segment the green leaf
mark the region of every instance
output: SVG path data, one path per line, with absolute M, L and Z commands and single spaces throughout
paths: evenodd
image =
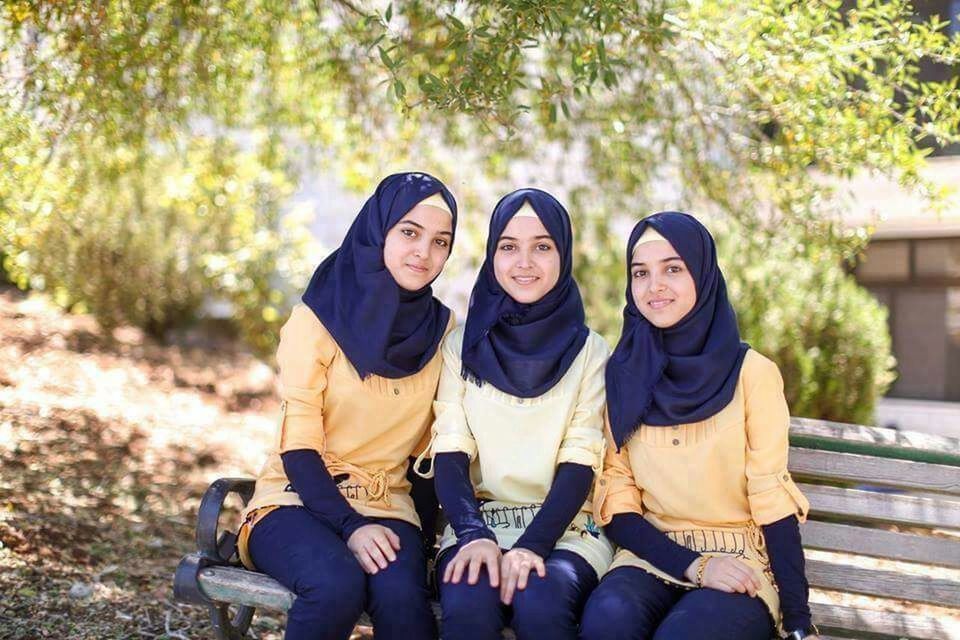
M 382 62 L 387 68 L 392 70 L 394 66 L 394 63 L 391 59 L 386 51 L 382 46 L 378 46 L 379 55 Z
M 388 6 L 384 15 L 385 19 L 385 22 L 389 23 L 391 20 L 393 13 L 393 8 L 392 1 Z

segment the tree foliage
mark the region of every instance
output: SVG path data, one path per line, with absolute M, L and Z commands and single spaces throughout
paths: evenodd
M 360 2 L 356 0 L 276 2 L 272 0 L 104 0 L 86 3 L 17 0 L 0 8 L 0 221 L 5 259 L 18 281 L 60 288 L 64 302 L 86 304 L 108 321 L 163 325 L 194 312 L 202 291 L 224 294 L 253 322 L 259 309 L 273 304 L 282 316 L 283 293 L 269 283 L 271 266 L 286 260 L 288 274 L 308 272 L 302 239 L 277 231 L 277 211 L 303 167 L 319 165 L 353 188 L 366 191 L 387 171 L 414 167 L 445 176 L 465 205 L 465 242 L 458 245 L 460 264 L 476 259 L 490 193 L 517 187 L 518 175 L 561 188 L 578 225 L 578 268 L 593 325 L 610 337 L 616 334 L 623 289 L 621 259 L 625 225 L 657 208 L 682 208 L 723 219 L 761 248 L 783 239 L 847 259 L 862 247 L 864 235 L 840 232 L 830 194 L 809 172 L 844 177 L 863 170 L 880 172 L 936 196 L 918 174 L 931 145 L 960 141 L 959 81 L 920 82 L 917 72 L 922 59 L 957 66 L 960 47 L 940 19 L 918 20 L 907 0 L 810 1 L 546 0 Z M 80 263 L 50 267 L 49 261 L 59 255 L 103 256 L 97 282 L 73 272 Z M 236 185 L 219 225 L 197 222 L 228 183 Z M 161 257 L 162 238 L 196 240 L 181 262 Z M 197 182 L 187 198 L 171 206 L 168 185 L 193 174 Z M 146 243 L 156 255 L 148 278 L 132 283 Z M 134 296 L 106 310 L 100 301 L 127 281 Z M 848 320 L 883 328 L 883 315 L 874 308 Z M 135 295 L 160 284 L 170 288 L 163 303 Z M 748 335 L 766 322 L 764 313 L 744 312 Z M 251 245 L 258 248 L 234 261 L 210 259 Z M 121 230 L 131 216 L 142 220 L 143 234 Z M 160 273 L 201 279 L 174 287 Z M 736 261 L 728 277 L 747 282 Z M 107 277 L 116 264 L 129 265 L 125 273 Z M 178 233 L 157 219 L 184 227 Z M 260 347 L 270 349 L 269 330 Z

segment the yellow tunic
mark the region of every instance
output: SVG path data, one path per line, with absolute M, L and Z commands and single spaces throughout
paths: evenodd
M 436 416 L 433 426 L 432 453 L 463 452 L 471 458 L 471 477 L 486 522 L 503 548 L 511 548 L 540 508 L 551 486 L 558 465 L 564 461 L 587 465 L 599 472 L 603 457 L 603 410 L 605 403 L 604 365 L 610 350 L 602 337 L 592 331 L 565 375 L 547 393 L 535 398 L 521 398 L 504 393 L 488 383 L 478 386 L 461 378 L 461 353 L 463 326 L 453 330 L 443 343 L 443 371 L 434 408 Z M 601 575 L 612 557 L 612 547 L 593 520 L 590 499 L 555 546 L 573 551 L 588 561 Z M 449 525 L 441 539 L 441 550 L 454 545 L 457 538 Z
M 775 363 L 751 349 L 746 354 L 733 400 L 717 414 L 701 422 L 671 426 L 642 426 L 618 453 L 608 428 L 605 468 L 596 488 L 594 506 L 598 521 L 605 525 L 618 513 L 639 513 L 679 544 L 707 555 L 736 555 L 756 568 L 764 584 L 759 594 L 779 626 L 779 599 L 767 556 L 761 526 L 794 514 L 803 522 L 810 506 L 787 471 L 789 414 L 783 391 L 783 380 Z M 693 588 L 693 584 L 677 580 L 625 549 L 618 550 L 610 567 L 638 566 L 668 582 Z
M 272 507 L 303 504 L 298 495 L 290 486 L 279 455 L 290 450 L 311 449 L 319 452 L 332 476 L 347 476 L 337 485 L 352 507 L 365 516 L 395 518 L 420 526 L 406 477 L 409 456 L 418 454 L 426 448 L 433 416 L 432 403 L 436 393 L 442 359 L 439 350 L 420 372 L 400 379 L 390 379 L 374 375 L 361 379 L 347 357 L 312 311 L 300 303 L 282 329 L 277 355 L 281 400 L 281 415 L 273 447 L 258 477 L 254 494 L 242 517 L 252 525 Z M 251 567 L 245 548 L 250 525 L 241 530 L 241 558 Z M 451 313 L 447 331 L 455 324 Z

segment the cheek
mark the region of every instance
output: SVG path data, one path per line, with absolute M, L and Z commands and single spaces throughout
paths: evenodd
M 681 287 L 678 287 L 678 293 L 682 298 L 684 305 L 683 305 L 686 310 L 690 310 L 695 306 L 697 297 L 695 284 L 692 279 L 688 276 Z
M 640 309 L 643 295 L 643 288 L 642 281 L 631 276 L 631 283 L 630 288 L 634 303 Z
M 508 275 L 510 269 L 511 261 L 507 254 L 498 251 L 494 254 L 493 267 L 495 277 L 499 284 L 503 287 Z
M 559 254 L 554 251 L 545 257 L 543 268 L 544 271 L 547 276 L 546 280 L 550 283 L 551 290 L 558 282 L 560 273 L 560 261 Z

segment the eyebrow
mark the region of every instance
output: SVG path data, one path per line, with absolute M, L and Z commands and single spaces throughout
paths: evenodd
M 410 220 L 402 220 L 397 224 L 408 224 L 416 227 L 421 230 L 426 230 L 424 226 L 420 224 Z M 439 231 L 438 234 L 443 235 L 452 236 L 452 232 L 446 231 Z
M 660 262 L 663 263 L 674 261 L 677 260 L 683 261 L 679 256 L 673 256 L 661 260 Z M 632 262 L 631 267 L 641 266 L 645 266 L 647 264 L 643 262 Z
M 542 240 L 544 239 L 553 241 L 552 236 L 548 235 L 539 235 L 534 237 L 531 239 L 538 240 Z M 505 236 L 505 235 L 500 237 L 498 241 L 508 240 L 516 242 L 519 240 L 513 237 Z

